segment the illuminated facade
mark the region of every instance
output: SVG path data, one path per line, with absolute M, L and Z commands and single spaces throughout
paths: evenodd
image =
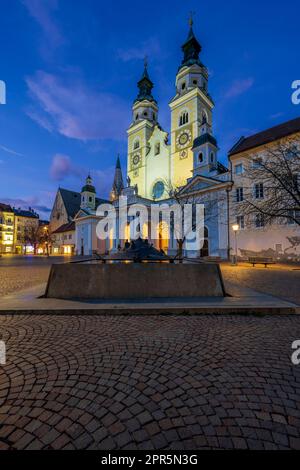
M 118 196 L 126 196 L 131 207 L 135 204 L 142 204 L 150 209 L 151 204 L 165 203 L 170 205 L 175 202 L 170 196 L 172 190 L 180 191 L 180 197 L 194 203 L 206 205 L 206 221 L 204 246 L 202 250 L 193 251 L 185 242 L 182 250 L 188 250 L 190 256 L 205 256 L 228 257 L 228 192 L 231 186 L 228 170 L 217 161 L 218 146 L 212 131 L 212 112 L 214 105 L 208 91 L 208 71 L 200 60 L 201 46 L 195 36 L 191 21 L 187 39 L 182 47 L 183 58 L 177 73 L 175 83 L 175 96 L 170 100 L 171 136 L 159 125 L 159 109 L 158 104 L 152 93 L 153 85 L 148 72 L 148 65 L 145 61 L 143 74 L 138 83 L 138 94 L 132 106 L 132 121 L 128 129 L 127 178 L 124 187 L 119 158 L 117 162 L 115 176 L 110 198 L 119 217 Z M 98 219 L 95 212 L 86 214 L 82 207 L 76 216 L 76 253 L 81 254 L 90 254 L 97 250 L 96 239 L 96 227 Z M 169 238 L 168 229 L 165 224 L 158 223 L 156 227 L 151 227 L 150 222 L 140 229 L 141 236 L 148 239 L 158 248 L 175 255 L 178 249 L 176 237 Z M 101 252 L 123 248 L 126 239 L 130 240 L 134 236 L 130 231 L 130 217 L 123 233 L 111 233 L 111 240 L 107 241 Z M 151 240 L 151 229 L 155 234 L 155 239 Z
M 66 256 L 75 254 L 75 222 L 69 222 L 71 223 L 64 224 L 53 232 L 52 231 L 51 238 L 51 253 L 54 255 L 64 255 Z
M 0 253 L 5 254 L 21 254 L 37 253 L 39 245 L 40 237 L 39 230 L 40 226 L 39 215 L 30 208 L 27 210 L 13 208 L 6 204 L 0 203 Z
M 8 205 L 0 203 L 0 253 L 13 253 L 14 249 L 14 213 L 12 208 Z
M 25 254 L 38 252 L 37 251 L 39 243 L 39 218 L 38 214 L 31 209 L 27 210 L 18 209 L 14 209 L 14 250 L 16 254 Z

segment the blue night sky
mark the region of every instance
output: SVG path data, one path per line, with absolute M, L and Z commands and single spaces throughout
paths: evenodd
M 281 2 L 254 0 L 224 2 L 219 0 L 207 2 L 167 0 L 144 3 L 140 1 L 62 0 L 0 0 L 1 16 L 0 40 L 1 48 L 0 80 L 5 80 L 7 88 L 7 104 L 0 107 L 0 201 L 23 207 L 32 206 L 47 218 L 58 186 L 79 191 L 89 170 L 92 175 L 99 195 L 106 196 L 111 185 L 116 157 L 120 153 L 124 176 L 126 169 L 126 131 L 131 118 L 131 105 L 136 95 L 136 83 L 142 72 L 144 55 L 149 56 L 149 73 L 155 85 L 153 92 L 160 106 L 159 121 L 169 131 L 170 121 L 168 102 L 174 95 L 175 74 L 182 58 L 180 46 L 187 37 L 189 11 L 195 11 L 194 31 L 203 48 L 200 58 L 210 71 L 209 91 L 215 101 L 214 130 L 220 148 L 219 159 L 225 163 L 227 151 L 241 135 L 247 135 L 299 116 L 300 107 L 291 103 L 291 82 L 300 78 L 299 61 L 299 28 L 300 4 L 298 0 Z

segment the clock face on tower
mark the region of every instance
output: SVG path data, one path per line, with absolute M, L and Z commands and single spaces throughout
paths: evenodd
M 176 145 L 177 149 L 181 150 L 185 148 L 186 147 L 190 146 L 190 145 L 192 141 L 192 133 L 190 129 L 184 129 L 180 131 L 179 131 L 176 136 Z
M 132 161 L 133 166 L 137 167 L 136 166 L 141 162 L 141 156 L 139 154 L 135 154 L 134 156 L 133 154 Z

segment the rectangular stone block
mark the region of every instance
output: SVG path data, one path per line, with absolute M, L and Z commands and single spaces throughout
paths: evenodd
M 106 264 L 74 264 L 70 264 L 57 264 L 52 266 L 45 295 L 48 298 L 73 299 L 122 299 L 126 300 L 160 298 L 171 298 L 224 297 L 224 290 L 219 264 L 178 264 L 156 263 L 136 263 L 126 264 L 122 263 Z

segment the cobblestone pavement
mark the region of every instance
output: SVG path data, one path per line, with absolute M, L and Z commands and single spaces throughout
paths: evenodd
M 0 316 L 0 333 L 7 346 L 7 364 L 0 367 L 0 448 L 5 449 L 189 449 L 216 448 L 235 449 L 300 449 L 300 366 L 293 366 L 290 359 L 292 341 L 300 338 L 300 317 L 295 315 L 258 317 L 250 316 L 122 316 L 28 316 Z
M 222 263 L 221 266 L 222 273 L 225 281 L 230 281 L 241 286 L 249 288 L 285 299 L 300 305 L 300 265 L 279 265 L 281 264 L 271 265 L 267 268 L 258 265 L 254 267 L 247 263 L 241 263 L 237 266 L 232 266 L 227 263 Z

